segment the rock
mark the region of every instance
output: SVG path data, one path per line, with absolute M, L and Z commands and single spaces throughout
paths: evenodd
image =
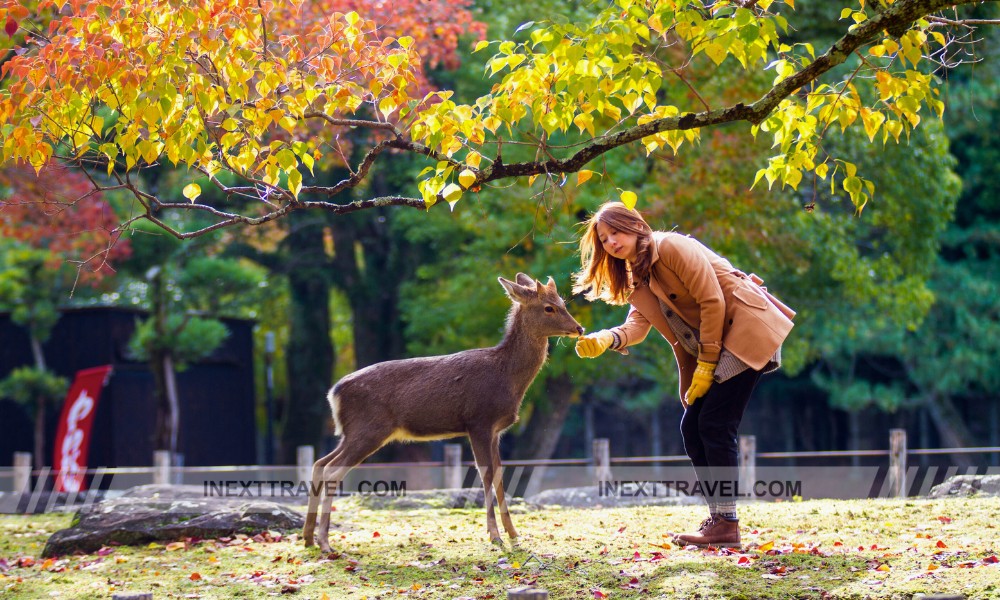
M 938 498 L 960 495 L 980 495 L 992 497 L 1000 497 L 1000 475 L 958 475 L 950 478 L 930 490 L 929 497 Z
M 190 537 L 199 538 L 215 538 L 240 534 L 253 535 L 267 531 L 284 531 L 301 529 L 305 520 L 301 514 L 281 504 L 270 501 L 206 498 L 199 487 L 197 497 L 192 495 L 193 490 L 164 486 L 157 490 L 151 490 L 152 486 L 142 486 L 147 489 L 130 490 L 131 495 L 103 501 L 83 508 L 78 511 L 70 527 L 56 532 L 50 537 L 43 551 L 43 556 L 48 557 L 78 552 L 92 553 L 107 545 L 140 545 L 152 542 L 175 541 Z
M 351 496 L 358 506 L 376 510 L 407 510 L 441 508 L 450 509 L 475 508 L 482 508 L 484 504 L 484 490 L 480 488 L 464 488 L 462 489 L 443 489 L 408 491 L 403 495 L 380 495 L 368 494 Z M 519 498 L 509 498 L 508 503 L 509 512 L 522 512 L 528 508 L 524 500 Z
M 630 506 L 703 504 L 702 498 L 679 494 L 674 490 L 661 484 L 655 484 L 641 489 L 637 488 L 620 489 L 618 493 L 602 493 L 598 486 L 588 486 L 545 490 L 526 499 L 527 503 L 543 506 L 558 506 L 579 508 L 617 507 Z

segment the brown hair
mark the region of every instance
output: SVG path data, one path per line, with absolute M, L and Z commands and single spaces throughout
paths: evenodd
M 621 202 L 614 201 L 603 203 L 584 225 L 585 229 L 580 241 L 581 271 L 574 275 L 574 293 L 583 293 L 588 300 L 600 299 L 615 305 L 625 304 L 633 286 L 648 283 L 651 257 L 649 250 L 652 231 L 639 212 L 628 208 Z M 618 231 L 636 235 L 636 260 L 630 264 L 625 260 L 616 258 L 608 254 L 601 243 L 596 230 L 597 223 L 603 223 Z

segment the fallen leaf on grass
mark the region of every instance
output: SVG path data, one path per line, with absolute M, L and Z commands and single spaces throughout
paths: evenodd
M 943 542 L 944 541 L 938 540 L 936 544 L 936 547 L 941 548 L 945 548 L 949 547 Z
M 938 516 L 937 518 L 940 522 L 944 524 L 948 524 L 952 522 L 952 518 L 945 516 Z
M 194 581 L 198 581 L 202 579 L 202 576 L 197 572 L 193 572 L 189 577 L 190 580 Z
M 771 541 L 763 544 L 759 547 L 759 551 L 766 552 L 774 548 L 774 543 L 775 542 Z
M 181 541 L 182 542 L 173 542 L 166 545 L 166 551 L 172 551 L 185 550 L 186 546 L 185 542 Z

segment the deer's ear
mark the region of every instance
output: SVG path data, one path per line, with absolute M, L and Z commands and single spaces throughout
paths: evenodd
M 556 288 L 556 284 L 554 279 L 549 275 L 547 283 L 543 286 L 552 292 L 552 293 L 557 294 L 558 292 Z M 537 282 L 539 290 L 543 287 L 539 280 L 539 282 Z
M 537 287 L 537 282 L 527 275 L 523 273 L 519 272 L 515 277 L 515 281 L 519 284 L 525 287 L 529 288 L 533 287 Z
M 498 280 L 505 290 L 508 296 L 515 302 L 524 303 L 529 301 L 533 298 L 537 297 L 537 292 L 522 285 L 507 280 L 502 277 L 498 277 Z

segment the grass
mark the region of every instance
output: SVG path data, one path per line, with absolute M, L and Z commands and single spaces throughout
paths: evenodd
M 114 593 L 153 592 L 155 598 L 253 598 L 288 595 L 304 598 L 507 598 L 507 589 L 528 585 L 548 589 L 551 598 L 721 598 L 910 599 L 915 594 L 962 594 L 969 598 L 1000 598 L 1000 527 L 1000 498 L 953 498 L 943 499 L 820 501 L 750 504 L 740 509 L 744 546 L 741 552 L 687 549 L 670 545 L 669 534 L 694 529 L 705 514 L 700 507 L 654 507 L 580 510 L 548 509 L 512 515 L 522 537 L 515 546 L 496 547 L 486 542 L 484 513 L 480 510 L 376 511 L 361 509 L 348 500 L 338 502 L 331 539 L 335 552 L 327 557 L 303 546 L 297 535 L 266 534 L 252 538 L 182 541 L 176 544 L 107 548 L 95 554 L 47 560 L 39 558 L 47 536 L 70 523 L 71 515 L 0 516 L 0 598 L 108 598 Z

